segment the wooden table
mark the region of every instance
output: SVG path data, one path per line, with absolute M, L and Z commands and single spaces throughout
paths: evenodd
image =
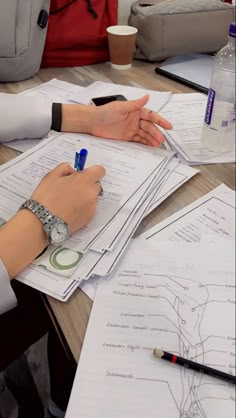
M 41 69 L 39 73 L 31 79 L 24 82 L 11 84 L 0 84 L 0 91 L 5 92 L 18 93 L 22 91 L 36 86 L 53 78 L 57 78 L 66 81 L 86 87 L 88 85 L 97 80 L 107 82 L 111 81 L 115 83 L 145 88 L 162 91 L 172 91 L 173 93 L 194 92 L 190 88 L 170 80 L 162 76 L 155 74 L 154 69 L 155 65 L 145 62 L 135 61 L 131 70 L 123 71 L 112 70 L 109 63 L 99 64 L 85 67 L 58 69 Z M 198 198 L 210 191 L 223 182 L 228 186 L 235 190 L 235 164 L 215 164 L 217 165 L 200 166 L 201 173 L 192 179 L 173 194 L 159 207 L 148 216 L 144 220 L 136 233 L 138 235 Z M 78 361 L 80 354 L 92 305 L 92 301 L 81 291 L 77 290 L 71 298 L 66 304 L 60 302 L 50 297 L 46 298 L 56 325 L 60 328 L 75 360 Z M 20 153 L 4 146 L 0 146 L 0 165 L 19 154 Z

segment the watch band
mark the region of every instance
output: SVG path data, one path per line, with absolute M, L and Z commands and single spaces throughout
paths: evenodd
M 30 200 L 26 200 L 20 207 L 19 210 L 23 209 L 27 209 L 34 213 L 42 223 L 48 239 L 48 242 L 51 243 L 51 230 L 54 224 L 59 222 L 65 224 L 65 222 L 58 217 L 54 215 L 44 206 L 38 202 L 32 199 L 28 199 Z

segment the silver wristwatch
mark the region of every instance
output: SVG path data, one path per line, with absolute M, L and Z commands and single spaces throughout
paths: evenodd
M 32 199 L 28 199 L 20 206 L 19 210 L 23 209 L 27 209 L 34 213 L 42 223 L 45 231 L 47 235 L 48 243 L 56 246 L 60 246 L 68 239 L 70 234 L 69 227 L 63 220 L 56 216 L 51 213 L 48 209 L 38 202 Z

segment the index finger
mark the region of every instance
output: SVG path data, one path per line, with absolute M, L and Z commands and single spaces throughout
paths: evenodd
M 90 177 L 91 181 L 95 183 L 99 181 L 105 176 L 106 172 L 104 167 L 99 165 L 95 165 L 97 166 L 92 166 L 82 171 L 84 172 Z
M 141 118 L 144 120 L 146 120 L 158 125 L 163 128 L 166 129 L 172 129 L 173 127 L 171 123 L 167 120 L 161 116 L 157 113 L 146 108 L 144 108 L 142 109 Z

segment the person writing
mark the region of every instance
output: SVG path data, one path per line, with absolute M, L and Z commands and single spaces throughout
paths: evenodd
M 133 141 L 152 146 L 160 146 L 164 141 L 163 135 L 155 125 L 158 125 L 165 129 L 171 129 L 171 124 L 159 115 L 145 108 L 149 96 L 133 101 L 111 103 L 100 107 L 88 106 L 76 104 L 53 104 L 50 99 L 39 97 L 32 97 L 4 94 L 0 94 L 0 115 L 1 119 L 0 134 L 0 141 L 6 142 L 16 138 L 39 138 L 45 136 L 52 127 L 60 131 L 85 133 L 100 137 L 128 141 Z M 47 175 L 42 181 L 32 196 L 33 200 L 46 207 L 49 211 L 67 224 L 72 234 L 87 224 L 91 219 L 95 211 L 97 199 L 101 189 L 99 183 L 105 173 L 103 168 L 98 166 L 89 168 L 82 173 L 75 173 L 73 169 L 64 163 Z M 33 213 L 26 209 L 17 213 L 0 231 L 0 248 L 1 270 L 0 282 L 2 287 L 3 280 L 1 276 L 13 278 L 29 264 L 47 245 L 47 237 L 41 223 Z M 0 298 L 0 313 L 5 310 L 6 298 L 2 302 Z
M 68 163 L 62 163 L 44 177 L 26 203 L 9 221 L 0 228 L 0 324 L 1 338 L 4 342 L 1 346 L 0 372 L 30 345 L 42 336 L 47 330 L 49 320 L 45 319 L 45 327 L 36 313 L 45 311 L 42 303 L 33 290 L 11 280 L 24 269 L 44 250 L 48 243 L 60 238 L 60 234 L 65 234 L 64 238 L 74 233 L 89 223 L 95 213 L 99 194 L 101 190 L 101 181 L 105 174 L 104 167 L 97 165 L 77 173 Z M 152 146 L 159 146 L 164 142 L 164 138 L 157 126 L 167 129 L 171 129 L 171 124 L 159 115 L 145 108 L 149 96 L 133 101 L 111 103 L 100 107 L 86 106 L 75 104 L 57 104 L 46 98 L 21 96 L 6 94 L 0 94 L 0 142 L 7 142 L 14 139 L 33 138 L 42 138 L 52 129 L 64 132 L 77 132 L 90 134 L 99 137 L 127 141 L 133 141 Z M 50 417 L 64 416 L 73 380 L 73 372 L 68 375 L 68 368 L 64 373 L 62 365 L 67 363 L 57 359 L 61 367 L 49 367 L 53 394 L 51 393 L 53 407 L 48 413 Z M 48 228 L 41 215 L 43 211 L 55 221 L 54 226 L 60 224 L 60 228 Z M 31 295 L 38 300 L 31 309 L 30 316 L 25 313 L 30 302 Z M 3 336 L 1 331 L 9 329 L 9 325 L 14 328 L 17 323 L 17 330 Z M 55 352 L 55 337 L 54 342 L 49 345 L 49 361 L 51 357 L 50 353 Z M 27 323 L 23 322 L 20 330 L 21 315 L 27 318 Z M 63 391 L 60 387 L 60 380 L 63 381 Z M 55 378 L 59 387 L 55 389 Z M 22 336 L 17 339 L 20 331 Z M 40 315 L 47 316 L 45 312 Z M 64 383 L 67 378 L 68 384 Z

